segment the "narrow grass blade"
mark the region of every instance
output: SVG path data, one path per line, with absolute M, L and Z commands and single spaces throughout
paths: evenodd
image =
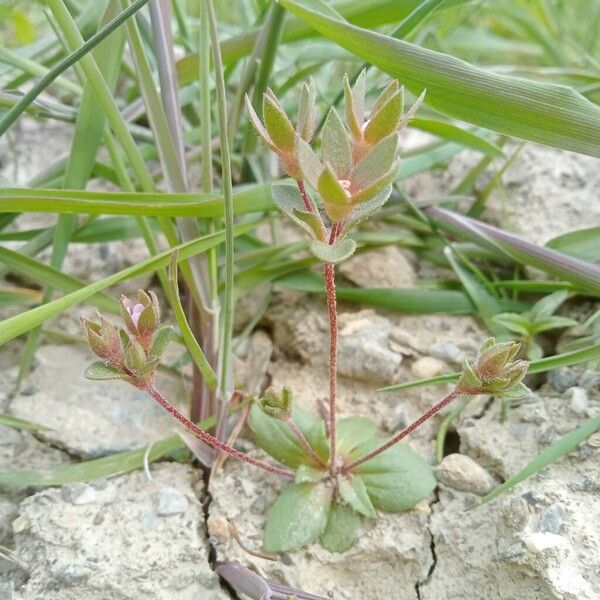
M 544 358 L 530 363 L 527 373 L 532 374 L 546 372 L 559 367 L 576 365 L 600 359 L 600 344 L 595 344 L 588 347 Z M 378 389 L 379 392 L 385 392 L 396 391 L 429 385 L 454 382 L 458 380 L 460 373 L 456 372 L 426 379 L 416 380 L 384 387 Z
M 600 227 L 593 227 L 591 228 L 572 231 L 554 238 L 546 243 L 546 247 L 553 249 L 582 260 L 594 263 L 600 262 Z
M 0 425 L 9 427 L 14 429 L 21 430 L 33 431 L 46 429 L 46 427 L 44 426 L 30 421 L 17 418 L 11 415 L 0 413 Z
M 567 87 L 497 74 L 480 68 L 448 55 L 433 51 L 350 24 L 328 5 L 320 0 L 280 0 L 281 4 L 331 40 L 401 80 L 405 86 L 417 95 L 427 88 L 426 103 L 446 115 L 508 135 L 600 157 L 600 108 L 572 89 Z
M 178 283 L 177 252 L 174 252 L 169 267 L 169 279 L 172 301 L 171 305 L 178 325 L 188 350 L 204 379 L 204 384 L 210 389 L 214 389 L 217 381 L 216 375 L 207 359 L 190 327 L 180 300 Z
M 591 435 L 600 429 L 600 415 L 587 421 L 577 429 L 567 434 L 548 448 L 527 464 L 525 468 L 496 488 L 490 493 L 482 498 L 479 505 L 481 505 L 491 501 L 508 491 L 527 478 L 539 472 L 559 459 L 574 450 Z

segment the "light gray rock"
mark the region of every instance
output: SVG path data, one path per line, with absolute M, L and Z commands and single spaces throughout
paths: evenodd
M 111 598 L 161 600 L 199 600 L 224 600 L 229 597 L 221 590 L 217 576 L 209 567 L 204 528 L 203 509 L 191 486 L 193 473 L 188 466 L 166 463 L 153 467 L 153 482 L 141 471 L 107 480 L 103 489 L 97 489 L 97 501 L 79 505 L 65 500 L 60 489 L 50 489 L 37 493 L 22 502 L 19 511 L 21 524 L 15 536 L 16 552 L 31 568 L 30 576 L 24 586 L 15 593 L 15 600 L 82 600 L 104 600 Z M 186 498 L 186 509 L 167 518 L 155 518 L 153 525 L 149 526 L 147 515 L 156 513 L 156 483 L 176 490 Z
M 177 488 L 168 486 L 164 486 L 159 489 L 157 493 L 157 514 L 160 516 L 170 516 L 185 513 L 188 506 L 188 502 L 186 496 Z
M 455 453 L 449 455 L 444 458 L 437 468 L 437 477 L 440 482 L 454 489 L 479 495 L 484 495 L 488 493 L 495 487 L 496 483 L 493 477 L 482 467 L 471 458 L 464 455 Z
M 570 391 L 571 396 L 570 407 L 575 414 L 579 416 L 588 416 L 589 410 L 588 394 L 585 388 L 581 387 L 573 387 Z
M 40 423 L 48 428 L 39 432 L 39 437 L 76 455 L 91 458 L 138 447 L 172 434 L 176 427 L 173 419 L 146 394 L 121 381 L 99 382 L 86 380 L 83 375 L 84 369 L 95 359 L 87 350 L 66 345 L 47 345 L 39 348 L 37 355 L 38 366 L 27 381 L 38 391 L 28 395 L 22 393 L 11 401 L 10 412 L 15 416 Z M 160 377 L 157 385 L 170 401 L 185 412 L 187 395 L 180 381 L 165 377 Z
M 429 356 L 425 356 L 416 360 L 411 366 L 411 374 L 418 379 L 426 379 L 442 374 L 445 364 L 440 360 L 434 357 Z

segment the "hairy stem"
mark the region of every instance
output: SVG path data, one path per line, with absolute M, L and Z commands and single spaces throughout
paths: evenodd
M 289 470 L 274 466 L 252 457 L 229 446 L 201 429 L 182 414 L 164 398 L 154 386 L 150 384 L 145 391 L 152 396 L 155 401 L 190 431 L 200 439 L 212 447 L 238 459 L 262 469 L 268 472 L 273 473 L 290 478 L 294 478 L 294 473 Z
M 314 212 L 312 202 L 307 192 L 303 181 L 298 179 L 297 184 L 298 188 L 304 203 L 305 207 L 308 212 Z
M 326 468 L 327 465 L 319 457 L 316 453 L 303 433 L 295 422 L 290 416 L 286 421 L 287 424 L 300 442 L 310 457 L 321 467 Z
M 337 313 L 335 281 L 335 268 L 333 263 L 324 263 L 324 274 L 326 290 L 329 321 L 329 422 L 330 444 L 330 469 L 333 475 L 336 470 L 336 396 L 337 374 Z
M 353 470 L 362 464 L 376 457 L 400 441 L 441 410 L 451 402 L 464 393 L 456 387 L 444 398 L 411 424 L 387 442 L 370 453 L 344 467 L 342 472 L 346 473 Z

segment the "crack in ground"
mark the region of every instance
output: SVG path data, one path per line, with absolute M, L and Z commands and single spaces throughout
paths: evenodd
M 430 504 L 431 513 L 428 518 L 427 527 L 430 537 L 430 549 L 432 557 L 432 564 L 430 567 L 426 577 L 424 580 L 418 580 L 415 584 L 415 592 L 418 600 L 421 600 L 421 587 L 427 584 L 431 579 L 437 565 L 437 555 L 435 545 L 435 538 L 431 527 L 433 515 L 434 506 L 440 502 L 440 496 L 438 491 L 436 488 L 434 500 Z

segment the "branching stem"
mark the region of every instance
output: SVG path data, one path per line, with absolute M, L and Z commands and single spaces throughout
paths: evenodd
M 274 466 L 250 456 L 233 448 L 222 442 L 207 432 L 201 429 L 181 413 L 163 397 L 153 385 L 149 385 L 145 391 L 152 396 L 155 401 L 190 431 L 200 439 L 215 449 L 225 452 L 231 456 L 269 472 L 290 478 L 294 478 L 294 473 L 289 470 Z
M 411 424 L 387 442 L 370 453 L 342 468 L 343 472 L 347 473 L 355 469 L 362 464 L 376 457 L 400 441 L 441 410 L 451 402 L 464 393 L 456 387 L 444 398 Z
M 323 461 L 316 453 L 303 433 L 293 419 L 290 417 L 285 421 L 308 454 L 317 464 L 323 468 L 326 468 L 327 466 Z

